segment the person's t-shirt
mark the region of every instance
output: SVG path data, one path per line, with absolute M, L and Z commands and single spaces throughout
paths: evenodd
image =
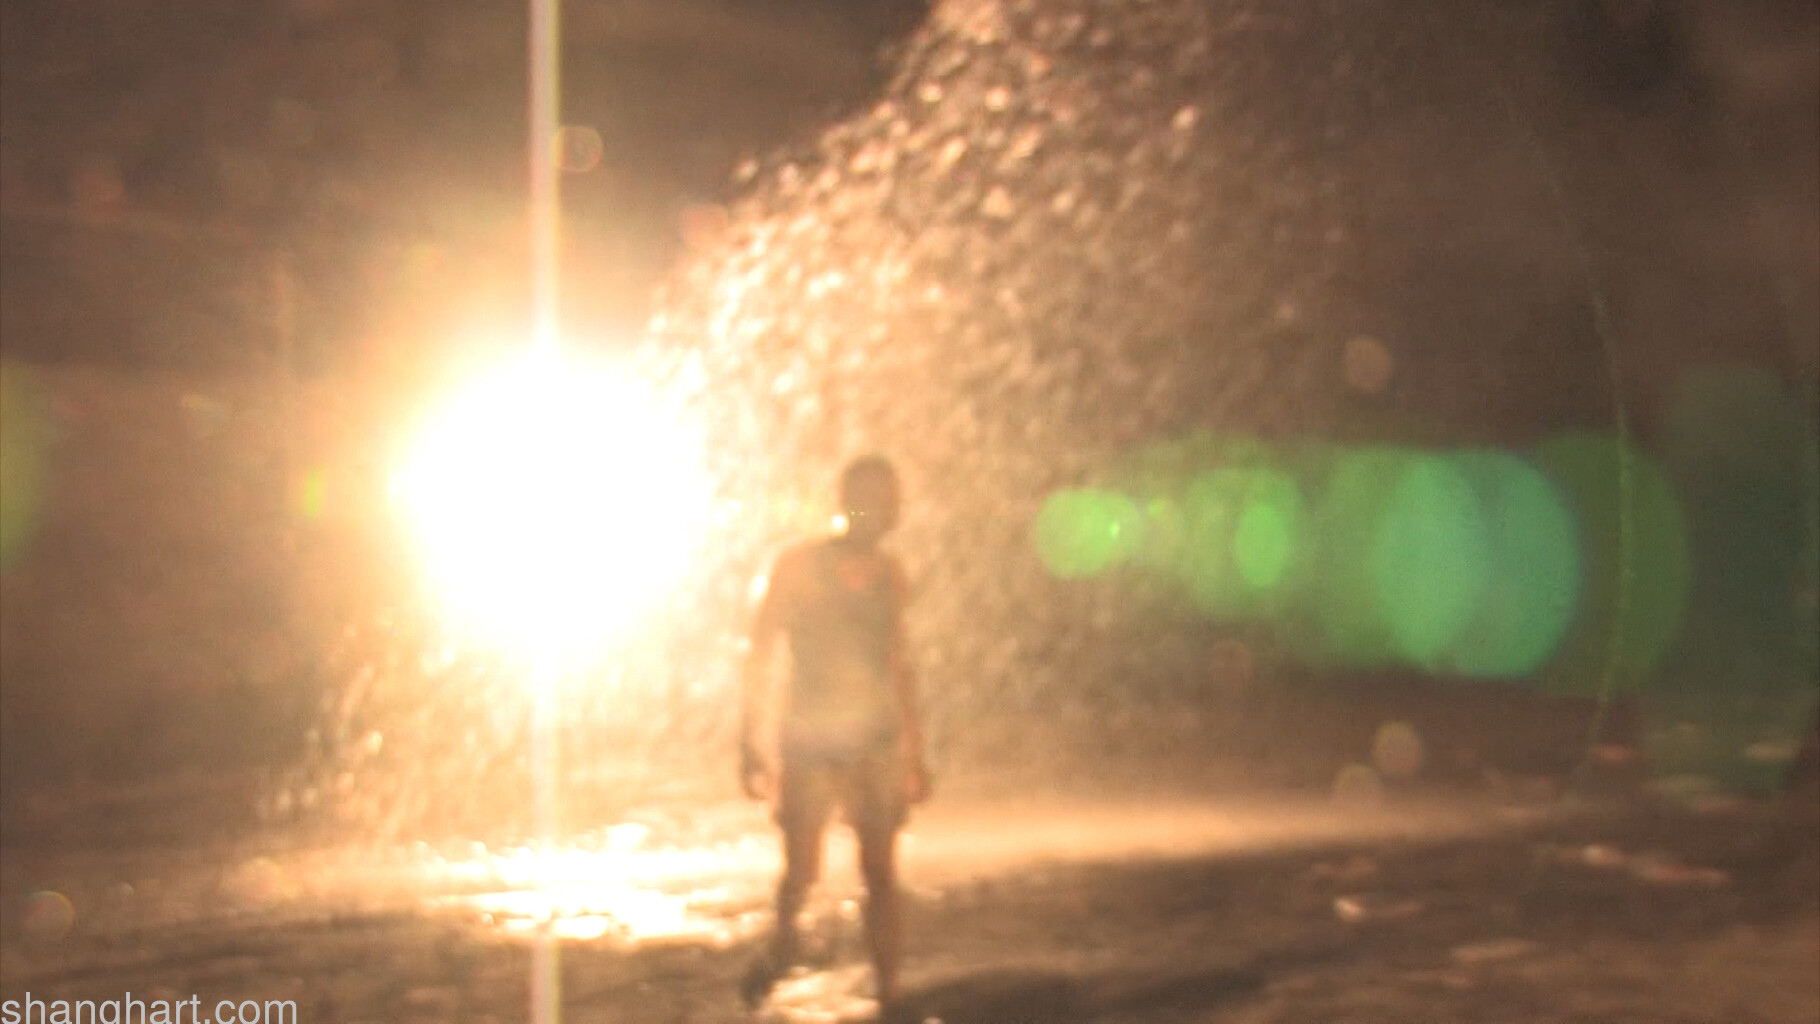
M 901 597 L 893 563 L 885 554 L 835 538 L 798 548 L 788 556 L 790 578 L 782 624 L 790 643 L 792 670 L 784 717 L 784 743 L 791 752 L 832 756 L 854 754 L 891 739 L 896 728 L 890 664 Z

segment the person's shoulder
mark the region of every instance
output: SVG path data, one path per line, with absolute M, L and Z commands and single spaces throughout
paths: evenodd
M 811 564 L 827 546 L 827 540 L 818 539 L 794 543 L 782 549 L 772 561 L 771 577 L 775 579 L 791 577 L 806 571 Z
M 776 608 L 782 603 L 789 604 L 800 585 L 796 582 L 803 572 L 804 546 L 799 544 L 784 549 L 771 558 L 768 570 L 753 578 L 750 598 L 756 606 L 763 608 Z
M 825 537 L 793 543 L 783 548 L 773 560 L 773 564 L 778 567 L 789 565 L 800 565 L 815 558 L 830 545 Z

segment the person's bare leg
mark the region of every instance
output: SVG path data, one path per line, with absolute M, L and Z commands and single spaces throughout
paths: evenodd
M 889 1007 L 897 998 L 897 977 L 901 947 L 900 901 L 898 892 L 895 865 L 896 828 L 876 827 L 857 828 L 862 873 L 867 891 L 865 907 L 865 929 L 875 974 L 876 995 L 881 1007 Z
M 775 900 L 776 918 L 772 954 L 781 970 L 795 960 L 800 950 L 799 919 L 809 893 L 819 876 L 825 827 L 825 817 L 816 820 L 795 822 L 785 828 L 783 838 L 784 870 L 779 882 Z
M 765 951 L 751 966 L 741 982 L 742 996 L 748 1005 L 755 1007 L 763 1001 L 777 981 L 797 959 L 800 951 L 799 919 L 808 895 L 819 874 L 827 811 L 826 802 L 818 799 L 813 791 L 795 789 L 786 791 L 778 817 L 782 835 L 784 869 L 775 894 L 776 919 L 771 939 Z

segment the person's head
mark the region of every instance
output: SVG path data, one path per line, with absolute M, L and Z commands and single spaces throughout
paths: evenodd
M 843 471 L 840 478 L 840 502 L 847 526 L 847 535 L 855 540 L 870 541 L 878 539 L 895 527 L 899 518 L 900 492 L 897 475 L 890 462 L 882 457 L 874 455 L 853 460 Z

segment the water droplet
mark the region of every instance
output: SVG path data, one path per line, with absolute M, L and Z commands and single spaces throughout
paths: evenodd
M 52 890 L 45 890 L 34 893 L 26 899 L 21 918 L 21 926 L 25 935 L 32 940 L 46 942 L 59 940 L 67 935 L 73 928 L 76 916 L 73 904 L 63 893 Z
M 1026 160 L 1039 148 L 1043 139 L 1043 132 L 1040 127 L 1032 125 L 1024 128 L 1014 137 L 1006 150 L 1001 166 L 1007 167 L 1012 164 Z
M 1377 394 L 1387 386 L 1394 372 L 1395 361 L 1388 348 L 1377 338 L 1367 335 L 1358 335 L 1346 341 L 1343 359 L 1346 384 L 1355 391 L 1364 394 Z
M 1378 729 L 1373 741 L 1372 754 L 1373 764 L 1385 779 L 1408 779 L 1418 774 L 1423 766 L 1425 755 L 1424 745 L 1417 730 L 1407 722 L 1387 722 Z
M 989 192 L 981 204 L 981 212 L 987 216 L 996 219 L 1003 220 L 1011 218 L 1015 214 L 1015 209 L 1008 191 L 1003 186 L 995 186 Z
M 945 143 L 937 155 L 936 164 L 937 173 L 944 173 L 948 170 L 964 156 L 968 148 L 968 141 L 963 136 L 955 136 Z

